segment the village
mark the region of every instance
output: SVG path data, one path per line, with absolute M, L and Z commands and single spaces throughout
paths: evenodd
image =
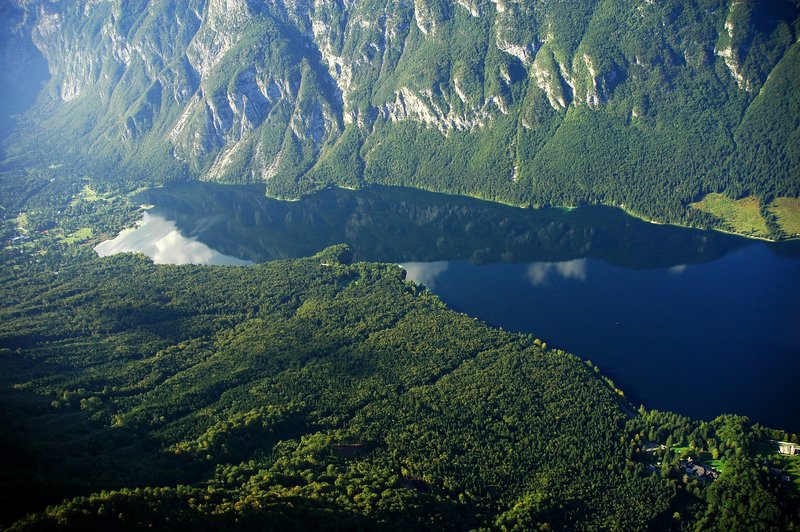
M 688 476 L 688 478 L 700 480 L 702 482 L 717 480 L 721 472 L 707 463 L 703 463 L 691 456 L 688 456 L 680 460 L 679 464 L 680 470 Z M 651 457 L 654 462 L 647 465 L 648 469 L 653 472 L 660 472 L 662 464 L 661 460 L 656 460 L 656 455 L 664 452 L 668 449 L 666 445 L 647 441 L 644 446 L 644 452 Z M 673 448 L 673 450 L 678 449 L 682 448 Z
M 679 470 L 685 474 L 684 481 L 695 479 L 704 483 L 717 480 L 724 469 L 724 460 L 710 460 L 715 463 L 710 465 L 709 460 L 702 459 L 707 453 L 696 451 L 696 455 L 689 453 L 689 449 L 684 447 L 671 447 L 672 451 L 679 455 L 683 455 L 679 462 Z M 768 474 L 782 482 L 789 483 L 793 481 L 793 475 L 779 467 L 780 463 L 772 457 L 782 456 L 789 457 L 800 457 L 800 445 L 795 443 L 774 440 L 757 444 L 761 449 L 756 455 L 761 458 L 760 463 L 765 467 Z M 651 462 L 645 467 L 652 472 L 661 473 L 662 462 L 659 458 L 668 450 L 667 445 L 646 441 L 642 449 L 649 458 Z

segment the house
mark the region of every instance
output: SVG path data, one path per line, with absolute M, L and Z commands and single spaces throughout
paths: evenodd
M 702 481 L 711 480 L 716 480 L 719 476 L 719 472 L 709 465 L 697 463 L 691 458 L 680 462 L 681 468 L 689 475 Z
M 660 444 L 650 441 L 645 441 L 643 445 L 645 452 L 652 453 L 658 450 L 665 450 L 667 445 Z
M 789 442 L 770 440 L 770 444 L 771 443 L 778 446 L 778 450 L 780 454 L 789 455 L 800 454 L 800 447 L 798 444 Z

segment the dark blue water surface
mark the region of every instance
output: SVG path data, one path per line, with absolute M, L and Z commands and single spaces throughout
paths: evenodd
M 796 431 L 800 428 L 800 417 L 797 405 L 800 359 L 800 260 L 773 255 L 764 243 L 756 243 L 709 263 L 650 269 L 627 269 L 593 259 L 577 259 L 566 262 L 476 265 L 463 262 L 434 263 L 432 276 L 423 263 L 411 266 L 448 305 L 508 330 L 531 332 L 548 343 L 592 360 L 625 391 L 630 402 L 707 419 L 723 413 L 744 414 L 764 424 Z
M 374 187 L 359 191 L 329 190 L 292 203 L 266 198 L 259 187 L 232 187 L 194 183 L 155 189 L 143 194 L 141 200 L 154 205 L 139 231 L 129 231 L 97 250 L 101 252 L 140 250 L 160 262 L 188 262 L 236 264 L 310 255 L 330 245 L 345 242 L 351 245 L 355 259 L 402 263 L 411 279 L 425 284 L 453 308 L 510 331 L 525 332 L 592 361 L 621 388 L 632 403 L 706 419 L 725 413 L 743 414 L 762 424 L 800 433 L 800 243 L 767 244 L 720 233 L 646 223 L 615 209 L 600 206 L 576 209 L 518 209 L 477 200 L 392 187 Z

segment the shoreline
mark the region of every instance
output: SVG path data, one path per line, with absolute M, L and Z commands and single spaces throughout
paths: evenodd
M 468 198 L 521 209 L 545 209 L 549 208 L 563 210 L 568 212 L 582 207 L 601 206 L 619 209 L 632 217 L 653 225 L 666 225 L 675 227 L 705 231 L 713 231 L 733 236 L 769 243 L 776 243 L 800 241 L 800 236 L 791 237 L 778 240 L 760 236 L 750 235 L 715 227 L 699 227 L 673 222 L 659 221 L 638 213 L 624 206 L 601 203 L 580 205 L 553 205 L 546 207 L 536 207 L 511 203 L 497 199 L 490 199 L 476 195 L 449 192 L 414 186 L 398 185 L 390 185 L 379 183 L 365 183 L 365 186 L 358 188 L 332 184 L 310 193 L 291 198 L 277 196 L 270 194 L 266 189 L 264 193 L 267 197 L 280 201 L 293 202 L 300 201 L 305 198 L 324 191 L 334 189 L 353 191 L 364 190 L 374 186 L 380 186 L 404 188 L 445 195 Z

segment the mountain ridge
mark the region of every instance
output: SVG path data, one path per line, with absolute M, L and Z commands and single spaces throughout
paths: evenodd
M 104 179 L 161 182 L 191 178 L 224 182 L 266 182 L 269 195 L 295 198 L 333 184 L 354 187 L 370 183 L 401 185 L 477 196 L 519 205 L 570 205 L 598 203 L 624 207 L 658 221 L 705 223 L 687 205 L 709 191 L 736 197 L 754 195 L 765 203 L 779 196 L 800 197 L 800 153 L 794 147 L 800 124 L 797 60 L 800 11 L 797 2 L 644 2 L 605 0 L 584 3 L 501 1 L 396 0 L 390 3 L 215 0 L 182 3 L 15 0 L 25 24 L 19 28 L 46 58 L 52 75 L 29 117 L 6 147 L 10 154 L 74 162 Z

